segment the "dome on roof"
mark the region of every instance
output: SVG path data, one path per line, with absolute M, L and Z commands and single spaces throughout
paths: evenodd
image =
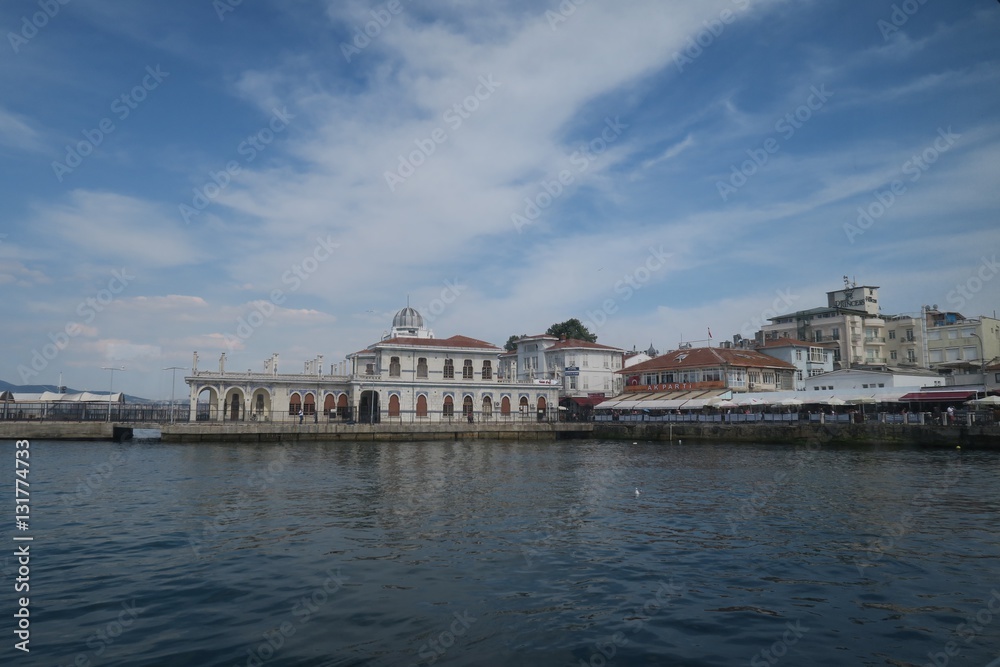
M 423 318 L 417 310 L 408 306 L 399 311 L 394 317 L 392 324 L 393 328 L 414 329 L 418 329 L 423 328 L 424 324 Z

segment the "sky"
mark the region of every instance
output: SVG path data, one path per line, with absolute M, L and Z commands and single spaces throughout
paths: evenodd
M 884 313 L 917 312 L 924 303 L 970 315 L 993 315 L 1000 303 L 997 167 L 1000 163 L 1000 6 L 994 0 L 884 0 L 524 1 L 178 0 L 167 3 L 126 3 L 107 0 L 13 0 L 0 4 L 0 284 L 2 288 L 0 378 L 16 384 L 63 383 L 80 390 L 117 390 L 154 399 L 185 391 L 182 378 L 197 350 L 201 369 L 216 368 L 224 351 L 227 371 L 263 370 L 263 360 L 278 352 L 280 372 L 297 372 L 319 354 L 326 368 L 381 338 L 406 303 L 420 310 L 437 337 L 465 335 L 502 345 L 513 334 L 538 334 L 557 322 L 578 317 L 609 346 L 669 351 L 682 342 L 747 336 L 776 314 L 825 305 L 827 293 L 850 281 L 879 287 Z

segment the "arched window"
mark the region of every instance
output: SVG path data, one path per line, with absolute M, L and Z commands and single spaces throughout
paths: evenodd
M 444 368 L 443 375 L 444 379 L 454 379 L 454 365 L 452 359 L 445 359 L 444 364 Z
M 471 416 L 474 411 L 474 407 L 473 398 L 470 396 L 466 396 L 463 401 L 463 416 L 467 418 Z
M 399 396 L 395 394 L 390 396 L 388 410 L 388 417 L 399 417 L 400 413 L 400 405 Z
M 336 405 L 336 400 L 334 394 L 327 394 L 324 400 L 324 415 L 329 416 L 334 412 Z
M 510 398 L 507 396 L 503 396 L 501 402 L 501 416 L 509 416 L 511 412 L 511 407 Z
M 521 396 L 519 403 L 519 411 L 523 414 L 527 413 L 529 404 L 527 397 Z
M 492 417 L 493 407 L 492 400 L 490 396 L 484 396 L 482 403 L 482 417 L 485 419 Z
M 483 362 L 482 373 L 482 380 L 492 380 L 492 368 L 490 359 Z
M 421 395 L 417 397 L 416 410 L 416 417 L 427 417 L 428 413 L 427 400 L 426 395 Z
M 428 367 L 426 358 L 419 358 L 417 363 L 416 374 L 416 378 L 422 378 L 426 379 L 428 376 Z
M 446 396 L 444 399 L 442 415 L 445 417 L 451 418 L 454 414 L 454 405 L 453 400 L 451 396 Z
M 338 398 L 337 405 L 337 412 L 339 418 L 346 419 L 350 416 L 350 410 L 348 404 L 348 399 L 346 394 L 341 394 Z
M 465 359 L 463 366 L 463 379 L 473 379 L 473 361 L 470 359 Z
M 395 356 L 390 358 L 389 373 L 389 377 L 400 377 L 401 373 L 400 362 L 400 358 Z
M 305 415 L 314 415 L 316 407 L 314 394 L 308 392 L 305 396 L 304 402 L 303 411 Z
M 293 416 L 297 416 L 299 412 L 302 407 L 302 400 L 300 395 L 296 392 L 291 395 L 289 401 L 289 414 Z

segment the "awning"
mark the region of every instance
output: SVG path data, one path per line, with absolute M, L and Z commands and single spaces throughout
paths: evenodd
M 562 401 L 570 402 L 571 401 L 581 407 L 595 406 L 607 401 L 608 397 L 602 396 L 598 397 L 584 396 L 582 397 L 563 397 Z
M 965 391 L 940 391 L 912 392 L 904 395 L 899 398 L 899 402 L 937 402 L 964 401 L 974 396 L 978 393 L 973 390 L 967 390 Z

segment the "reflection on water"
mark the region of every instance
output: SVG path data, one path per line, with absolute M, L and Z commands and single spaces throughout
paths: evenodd
M 986 665 L 1000 653 L 1000 531 L 998 527 L 1000 456 L 987 452 L 815 448 L 713 444 L 472 442 L 257 445 L 196 445 L 34 442 L 32 450 L 32 653 L 16 656 L 22 665 L 150 665 L 677 664 L 898 665 L 917 664 Z M 10 557 L 4 561 L 5 579 L 13 580 Z

